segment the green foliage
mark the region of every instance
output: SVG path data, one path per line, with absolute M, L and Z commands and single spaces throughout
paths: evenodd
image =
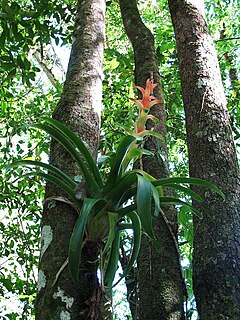
M 50 165 L 36 161 L 25 160 L 14 162 L 8 166 L 12 168 L 21 165 L 31 165 L 45 169 L 48 169 L 48 173 L 41 171 L 26 173 L 25 176 L 37 175 L 54 183 L 66 193 L 79 213 L 69 244 L 69 270 L 74 281 L 78 282 L 82 247 L 89 240 L 102 247 L 101 270 L 104 286 L 111 289 L 117 268 L 119 256 L 120 236 L 120 231 L 131 228 L 133 232 L 133 244 L 131 257 L 122 277 L 127 275 L 137 258 L 141 239 L 141 227 L 154 244 L 157 250 L 161 250 L 154 234 L 152 216 L 152 200 L 154 204 L 154 215 L 158 215 L 160 210 L 160 204 L 178 204 L 191 209 L 193 213 L 199 215 L 199 211 L 182 200 L 172 197 L 164 197 L 162 186 L 177 188 L 193 196 L 196 200 L 201 201 L 201 197 L 194 193 L 187 187 L 182 187 L 181 184 L 187 183 L 200 185 L 209 188 L 224 197 L 221 191 L 211 183 L 193 178 L 168 178 L 156 180 L 141 170 L 129 170 L 129 160 L 125 163 L 124 159 L 129 158 L 132 148 L 136 148 L 136 144 L 141 138 L 128 135 L 122 139 L 109 166 L 109 173 L 106 179 L 102 178 L 99 170 L 92 157 L 83 143 L 71 130 L 55 120 L 46 118 L 43 123 L 31 125 L 32 127 L 44 130 L 60 143 L 76 161 L 87 185 L 87 196 L 83 199 L 77 199 L 75 193 L 76 183 L 62 171 Z M 126 216 L 130 219 L 131 224 L 125 223 Z M 59 197 L 54 197 L 59 201 Z
M 0 45 L 1 49 L 0 62 L 0 71 L 5 72 L 5 79 L 7 82 L 15 78 L 16 74 L 20 74 L 23 83 L 30 84 L 30 80 L 34 80 L 35 74 L 40 69 L 33 67 L 28 55 L 33 48 L 42 46 L 51 43 L 52 37 L 58 45 L 60 40 L 63 44 L 70 40 L 70 33 L 72 30 L 74 7 L 69 1 L 52 1 L 47 3 L 39 1 L 10 1 L 2 0 L 0 7 L 0 18 L 1 26 Z M 66 28 L 66 23 L 69 26 Z

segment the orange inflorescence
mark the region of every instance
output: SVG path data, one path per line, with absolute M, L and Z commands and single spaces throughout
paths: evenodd
M 130 99 L 138 106 L 139 110 L 139 115 L 135 131 L 137 131 L 134 133 L 139 133 L 143 131 L 145 127 L 145 124 L 148 118 L 151 118 L 147 114 L 148 111 L 152 106 L 161 102 L 161 100 L 159 100 L 151 94 L 153 90 L 158 84 L 153 84 L 151 80 L 147 79 L 146 83 L 146 87 L 145 89 L 139 86 L 136 86 L 137 89 L 141 91 L 142 95 L 142 99 Z

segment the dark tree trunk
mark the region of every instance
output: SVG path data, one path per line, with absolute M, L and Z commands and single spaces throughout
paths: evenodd
M 101 294 L 96 272 L 96 262 L 98 255 L 98 249 L 96 244 L 88 243 L 84 246 L 81 269 L 81 280 L 77 286 L 69 276 L 68 266 L 63 270 L 55 284 L 55 277 L 68 255 L 69 240 L 77 217 L 76 212 L 68 205 L 49 198 L 56 196 L 65 196 L 54 185 L 47 184 L 42 224 L 42 246 L 39 267 L 38 293 L 36 307 L 36 320 L 48 320 L 67 319 L 77 320 L 86 319 L 103 319 L 100 308 Z M 103 54 L 105 5 L 104 0 L 79 0 L 78 2 L 72 49 L 68 69 L 66 80 L 61 98 L 53 116 L 58 120 L 69 126 L 72 130 L 76 132 L 91 150 L 92 154 L 96 156 L 99 136 L 99 115 L 101 107 L 102 73 L 102 60 Z M 50 162 L 64 171 L 72 177 L 79 175 L 75 164 L 70 155 L 65 152 L 59 144 L 53 140 L 50 155 Z M 85 190 L 83 186 L 83 195 Z
M 240 314 L 240 185 L 239 170 L 230 126 L 228 113 L 216 54 L 203 12 L 203 1 L 197 3 L 199 9 L 189 1 L 179 0 L 175 1 L 169 0 L 169 4 L 176 37 L 182 85 L 182 92 L 185 110 L 189 156 L 190 176 L 202 178 L 216 184 L 225 194 L 226 198 L 225 202 L 217 195 L 205 189 L 195 188 L 195 190 L 203 196 L 204 200 L 201 204 L 195 204 L 203 214 L 203 220 L 194 219 L 194 240 L 193 273 L 194 289 L 199 315 L 202 320 L 239 319 Z
M 138 312 L 133 317 L 134 319 L 169 320 L 177 320 L 184 319 L 183 303 L 184 299 L 184 290 L 185 286 L 181 272 L 177 243 L 177 216 L 174 207 L 162 208 L 169 223 L 165 223 L 161 215 L 154 221 L 156 236 L 160 243 L 161 247 L 161 253 L 157 253 L 151 242 L 146 236 L 143 236 L 141 248 L 138 260 L 138 302 Z M 120 0 L 120 4 L 123 22 L 127 34 L 133 46 L 135 63 L 135 84 L 145 87 L 146 81 L 149 77 L 158 85 L 154 91 L 154 96 L 163 101 L 163 95 L 158 67 L 158 63 L 154 43 L 154 38 L 152 34 L 142 21 L 135 0 Z M 159 142 L 156 138 L 148 137 L 143 147 L 155 153 L 154 158 L 143 157 L 142 162 L 143 169 L 157 178 L 166 177 L 169 175 L 168 168 L 166 142 Z M 154 125 L 153 121 L 148 121 L 147 125 L 147 129 L 154 128 L 155 131 L 161 133 L 166 139 L 166 114 L 163 103 L 151 107 L 151 113 L 159 119 L 159 125 Z

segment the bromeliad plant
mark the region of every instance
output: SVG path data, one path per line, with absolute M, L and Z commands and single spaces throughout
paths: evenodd
M 161 211 L 160 206 L 164 204 L 175 204 L 187 207 L 196 215 L 200 216 L 200 212 L 189 204 L 177 198 L 164 196 L 163 187 L 168 187 L 182 191 L 187 195 L 198 201 L 202 201 L 201 197 L 185 185 L 196 184 L 209 188 L 224 197 L 221 191 L 211 183 L 198 179 L 181 177 L 157 179 L 140 169 L 130 169 L 130 163 L 143 155 L 153 156 L 152 153 L 140 147 L 144 135 L 152 135 L 162 138 L 155 133 L 145 130 L 145 124 L 148 118 L 154 119 L 147 113 L 152 106 L 160 102 L 151 93 L 156 84 L 152 85 L 151 80 L 147 80 L 146 89 L 137 86 L 144 96 L 141 100 L 134 100 L 139 109 L 139 117 L 133 134 L 125 136 L 120 143 L 113 157 L 109 163 L 109 173 L 103 177 L 95 161 L 86 147 L 79 137 L 67 127 L 54 119 L 44 119 L 42 123 L 30 125 L 45 131 L 60 143 L 75 160 L 86 183 L 87 195 L 84 199 L 77 199 L 76 194 L 77 182 L 71 177 L 52 165 L 37 161 L 23 160 L 12 163 L 9 167 L 15 167 L 21 165 L 39 167 L 46 170 L 31 171 L 24 176 L 32 175 L 39 176 L 50 181 L 55 184 L 65 192 L 69 199 L 67 201 L 75 207 L 79 214 L 69 244 L 69 269 L 72 279 L 78 283 L 82 249 L 87 241 L 94 241 L 100 248 L 100 266 L 102 277 L 102 284 L 111 290 L 118 263 L 120 242 L 120 235 L 123 230 L 132 229 L 132 242 L 131 255 L 127 266 L 121 277 L 126 276 L 135 262 L 139 251 L 142 231 L 150 238 L 157 250 L 161 249 L 153 232 L 153 216 L 157 216 Z M 56 200 L 66 201 L 62 198 L 56 197 Z

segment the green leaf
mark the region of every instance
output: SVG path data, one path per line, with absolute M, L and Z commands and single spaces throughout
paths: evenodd
M 79 207 L 81 207 L 81 201 L 77 200 L 75 196 L 75 191 L 67 184 L 63 181 L 57 177 L 40 171 L 33 171 L 23 175 L 22 177 L 32 176 L 36 176 L 41 177 L 55 184 L 56 185 L 70 196 L 72 201 Z
M 139 173 L 144 177 L 150 181 L 151 181 L 151 182 L 156 180 L 156 178 L 151 175 L 143 170 L 139 169 L 135 169 L 131 171 L 138 173 Z M 157 186 L 156 189 L 158 193 L 158 194 L 160 197 L 164 195 L 163 188 L 161 186 Z
M 132 223 L 119 223 L 117 228 L 119 231 L 128 230 L 126 229 L 131 229 L 132 231 L 133 228 Z
M 123 273 L 121 274 L 120 278 L 117 283 L 114 284 L 114 286 L 121 281 L 121 279 L 127 275 L 130 271 L 132 267 L 137 259 L 139 253 L 141 242 L 141 222 L 139 216 L 135 213 L 137 212 L 130 212 L 128 215 L 132 222 L 133 236 L 133 243 L 131 251 L 131 255 L 127 266 Z
M 124 158 L 128 151 L 131 145 L 135 139 L 133 136 L 125 136 L 127 137 L 123 138 L 118 147 L 115 155 L 113 161 L 113 165 L 110 171 L 109 176 L 106 182 L 104 190 L 104 195 L 108 192 L 113 188 L 121 174 L 122 165 Z
M 131 171 L 138 173 L 139 173 L 144 177 L 150 181 L 154 181 L 157 179 L 155 178 L 151 175 L 143 170 L 139 169 L 134 169 Z
M 138 136 L 141 137 L 148 136 L 152 136 L 157 138 L 163 141 L 164 141 L 164 137 L 159 133 L 149 130 L 145 130 L 140 133 L 138 133 Z
M 213 184 L 207 181 L 197 178 L 179 177 L 173 177 L 171 178 L 163 178 L 152 182 L 154 186 L 165 186 L 166 184 L 177 183 L 183 184 L 186 183 L 201 186 L 205 187 L 215 192 L 220 195 L 224 200 L 225 198 L 225 196 L 221 190 Z
M 169 187 L 183 192 L 184 194 L 189 196 L 193 199 L 194 199 L 199 202 L 202 202 L 203 200 L 201 196 L 200 196 L 189 188 L 178 184 L 174 184 L 173 182 L 173 184 L 169 183 L 170 184 L 166 184 L 165 187 Z
M 168 204 L 166 205 L 173 204 L 180 205 L 188 208 L 193 213 L 201 219 L 202 219 L 202 213 L 197 209 L 191 205 L 186 202 L 181 200 L 177 198 L 171 197 L 161 197 L 160 199 L 160 203 L 163 204 Z
M 85 198 L 83 202 L 81 210 L 79 216 L 77 220 L 72 234 L 70 239 L 69 248 L 69 268 L 70 274 L 73 280 L 77 283 L 79 282 L 79 274 L 81 258 L 82 249 L 83 243 L 83 239 L 89 215 L 90 215 L 91 211 L 97 202 L 102 201 L 102 199 L 95 199 Z
M 119 65 L 119 63 L 116 58 L 113 58 L 109 63 L 110 67 L 112 70 L 116 69 Z
M 111 246 L 113 241 L 115 237 L 115 235 L 117 228 L 116 226 L 118 219 L 119 216 L 118 213 L 114 212 L 108 212 L 109 224 L 109 232 L 106 244 L 105 243 L 104 249 L 102 255 L 106 254 Z
M 137 212 L 140 218 L 143 229 L 148 236 L 152 239 L 156 239 L 155 238 L 153 231 L 152 223 L 151 206 L 152 190 L 151 183 L 149 180 L 142 176 L 138 175 L 137 194 L 136 200 L 137 206 Z
M 159 214 L 160 208 L 159 191 L 156 189 L 158 188 L 156 188 L 151 184 L 152 195 L 154 200 L 155 206 L 154 213 L 153 213 L 156 218 Z
M 116 231 L 114 240 L 112 244 L 111 253 L 107 264 L 106 269 L 104 276 L 104 286 L 108 287 L 106 288 L 111 288 L 116 272 L 118 265 L 119 255 L 120 237 L 120 232 L 118 231 Z
M 84 176 L 90 195 L 95 196 L 95 195 L 100 193 L 100 189 L 95 180 L 89 172 L 89 171 L 86 165 L 82 159 L 80 153 L 76 150 L 74 145 L 70 142 L 66 136 L 54 128 L 48 125 L 44 124 L 31 124 L 29 126 L 43 130 L 48 133 L 62 145 L 72 156 L 77 162 Z
M 144 149 L 135 148 L 130 150 L 129 151 L 125 157 L 123 163 L 122 168 L 123 166 L 123 172 L 125 171 L 129 164 L 132 160 L 135 161 L 137 160 L 137 158 L 143 155 L 146 155 L 151 157 L 155 156 L 153 155 L 155 154 L 149 151 Z
M 74 145 L 75 145 L 84 157 L 95 179 L 100 187 L 101 189 L 103 186 L 102 177 L 101 179 L 100 173 L 96 165 L 96 163 L 92 156 L 85 145 L 79 137 L 71 130 L 67 127 L 61 123 L 53 119 L 49 118 L 43 118 L 46 122 L 51 124 L 59 130 L 64 134 L 65 134 L 69 141 Z
M 137 209 L 136 204 L 132 204 L 125 207 L 121 208 L 120 208 L 116 210 L 116 212 L 117 214 L 118 212 L 119 218 L 122 218 L 130 212 L 131 212 Z
M 112 189 L 106 196 L 106 198 L 110 200 L 111 198 L 114 211 L 116 210 L 115 206 L 123 205 L 121 199 L 129 188 L 136 182 L 137 176 L 135 172 L 129 171 L 120 179 Z M 125 196 L 124 198 L 124 202 L 128 200 Z M 132 196 L 131 193 L 130 196 Z
M 27 160 L 19 160 L 21 161 L 16 161 L 10 164 L 9 164 L 8 168 L 12 168 L 20 166 L 28 166 L 28 165 L 37 167 L 41 167 L 46 169 L 49 171 L 54 173 L 61 179 L 65 182 L 73 189 L 77 186 L 77 183 L 67 175 L 59 169 L 49 164 L 44 163 L 39 161 Z

